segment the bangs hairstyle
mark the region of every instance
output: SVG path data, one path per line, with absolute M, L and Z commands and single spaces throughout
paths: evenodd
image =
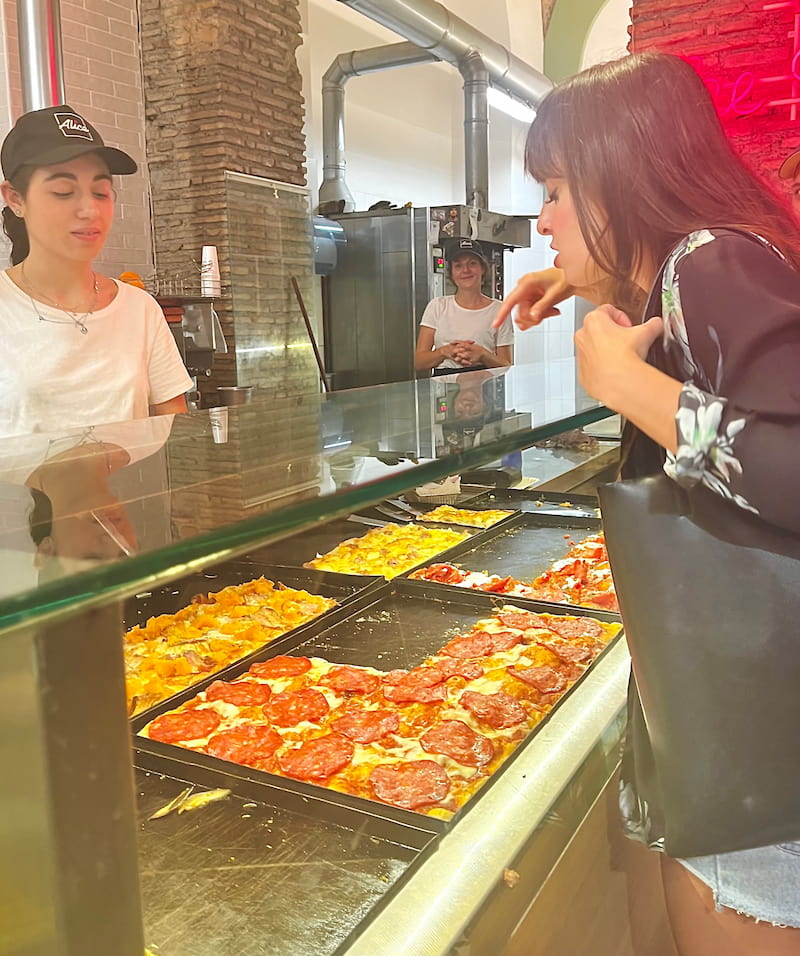
M 526 170 L 537 180 L 564 178 L 568 184 L 583 237 L 590 254 L 601 270 L 612 279 L 614 302 L 621 307 L 643 299 L 634 292 L 630 278 L 644 266 L 659 267 L 675 244 L 687 234 L 702 228 L 733 227 L 757 233 L 777 246 L 795 268 L 800 268 L 800 230 L 781 197 L 735 153 L 724 132 L 709 93 L 694 68 L 676 56 L 646 52 L 591 67 L 555 87 L 542 101 L 528 134 L 525 153 Z

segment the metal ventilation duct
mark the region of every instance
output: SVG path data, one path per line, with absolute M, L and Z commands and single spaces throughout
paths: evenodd
M 490 84 L 534 109 L 552 87 L 552 83 L 541 73 L 510 53 L 507 49 L 453 14 L 435 0 L 339 0 L 344 4 L 406 38 L 410 43 L 362 51 L 345 55 L 352 59 L 365 55 L 373 71 L 425 60 L 406 57 L 407 46 L 427 52 L 425 59 L 437 59 L 456 65 L 464 80 L 465 169 L 466 199 L 467 205 L 488 208 L 488 109 L 486 95 Z M 344 179 L 343 87 L 340 83 L 336 92 L 330 80 L 341 56 L 326 73 L 323 88 L 323 130 L 324 174 L 319 201 L 344 200 L 347 212 L 353 209 L 353 201 Z
M 504 47 L 453 14 L 435 0 L 338 0 L 433 54 L 438 59 L 457 65 L 472 52 L 479 53 L 489 75 L 489 83 L 534 109 L 552 87 L 552 83 L 544 75 L 513 55 Z
M 334 60 L 323 76 L 322 96 L 323 152 L 323 181 L 320 188 L 319 198 L 320 206 L 344 200 L 344 212 L 353 212 L 354 202 L 345 180 L 344 87 L 347 81 L 354 76 L 426 62 L 435 62 L 437 58 L 409 41 L 341 54 Z

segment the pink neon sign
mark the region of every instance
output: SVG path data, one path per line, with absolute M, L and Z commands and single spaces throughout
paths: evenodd
M 800 102 L 800 0 L 779 0 L 762 5 L 764 13 L 779 12 L 791 12 L 792 24 L 786 35 L 791 44 L 788 72 L 770 76 L 758 76 L 751 70 L 742 71 L 731 81 L 723 82 L 716 78 L 707 75 L 707 69 L 697 57 L 686 57 L 703 78 L 710 91 L 722 119 L 745 119 L 769 108 L 788 106 L 792 122 L 797 119 Z

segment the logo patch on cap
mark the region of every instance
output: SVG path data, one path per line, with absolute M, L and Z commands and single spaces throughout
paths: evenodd
M 73 138 L 82 138 L 94 143 L 94 137 L 82 117 L 77 114 L 70 112 L 53 113 L 60 132 L 66 137 Z

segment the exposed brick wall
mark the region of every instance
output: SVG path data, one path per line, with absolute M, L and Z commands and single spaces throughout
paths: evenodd
M 60 0 L 65 87 L 67 102 L 93 122 L 107 142 L 128 151 L 140 165 L 139 173 L 116 179 L 117 200 L 115 225 L 97 265 L 100 271 L 113 276 L 129 268 L 147 276 L 152 270 L 149 201 L 144 136 L 144 115 L 139 48 L 137 2 L 132 0 Z M 9 73 L 9 98 L 13 118 L 22 114 L 22 88 L 19 64 L 16 0 L 2 0 L 6 31 L 5 42 Z
M 295 57 L 301 29 L 297 0 L 141 0 L 141 34 L 146 110 L 146 133 L 151 181 L 156 264 L 160 273 L 170 275 L 190 271 L 204 244 L 217 245 L 223 288 L 230 288 L 232 280 L 229 213 L 224 182 L 225 170 L 296 184 L 305 184 L 302 83 Z M 270 389 L 274 383 L 262 376 L 241 378 L 235 352 L 238 320 L 232 299 L 222 298 L 217 307 L 231 352 L 217 360 L 211 384 L 257 384 Z M 258 336 L 264 346 L 285 340 L 283 323 L 266 310 L 256 320 L 252 312 L 242 319 L 249 339 Z M 280 391 L 297 393 L 317 389 L 316 377 L 306 362 L 298 368 L 292 382 L 281 381 Z M 236 277 L 238 299 L 265 295 L 265 288 L 257 289 L 258 278 L 239 273 Z M 251 251 L 256 257 L 270 252 L 254 228 Z M 310 277 L 309 259 L 304 269 Z
M 691 58 L 712 91 L 727 131 L 740 153 L 769 180 L 777 184 L 777 170 L 783 158 L 800 144 L 800 108 L 796 108 L 796 117 L 789 105 L 768 105 L 770 101 L 799 94 L 800 83 L 794 83 L 795 93 L 789 79 L 769 81 L 765 78 L 789 74 L 796 41 L 792 34 L 794 13 L 800 13 L 800 1 L 792 0 L 775 9 L 766 10 L 767 0 L 633 0 L 631 51 L 636 52 L 655 49 Z M 665 108 L 680 108 L 680 104 L 665 104 Z

